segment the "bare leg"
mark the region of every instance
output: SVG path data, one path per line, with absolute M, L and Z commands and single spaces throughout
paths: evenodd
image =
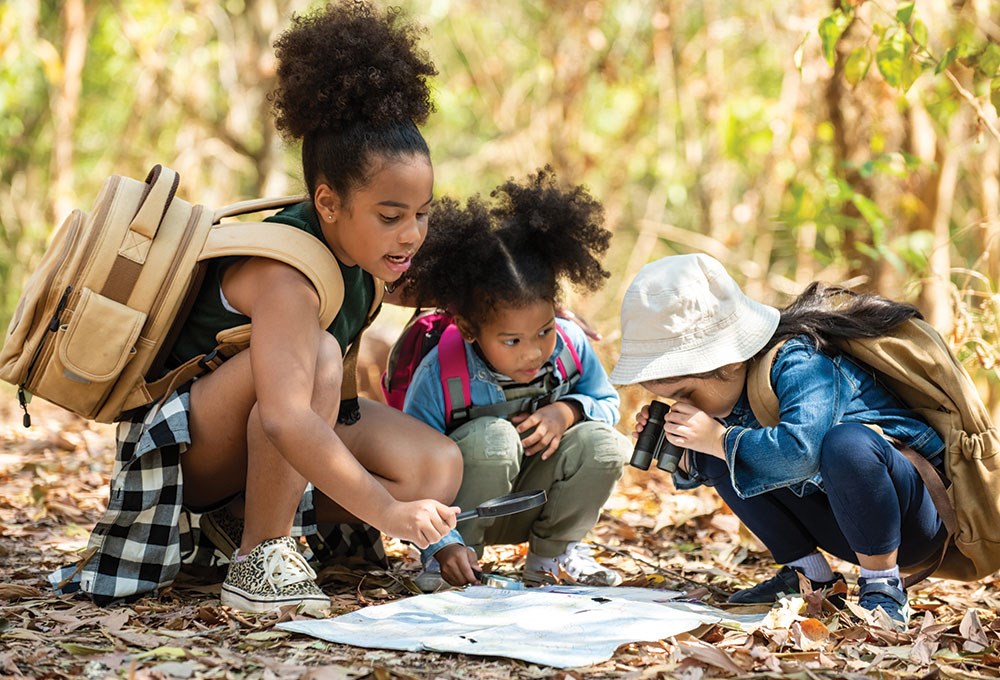
M 897 557 L 898 549 L 891 552 L 880 555 L 864 555 L 860 553 L 856 553 L 859 565 L 863 568 L 873 571 L 883 571 L 891 569 L 897 565 Z
M 461 481 L 463 464 L 460 451 L 452 440 L 416 419 L 381 403 L 361 398 L 360 402 L 362 417 L 355 425 L 336 425 L 336 433 L 364 467 L 368 470 L 387 488 L 394 498 L 405 501 L 430 498 L 450 505 L 457 494 Z M 319 520 L 328 523 L 358 521 L 326 496 L 316 494 L 316 509 Z
M 182 458 L 185 503 L 196 506 L 205 506 L 245 489 L 244 529 L 240 552 L 245 555 L 263 540 L 290 534 L 296 510 L 307 482 L 285 459 L 264 434 L 259 418 L 248 352 L 243 352 L 228 361 L 213 373 L 197 381 L 192 388 L 190 424 L 193 444 Z M 335 422 L 339 406 L 342 371 L 338 344 L 329 336 L 325 336 L 318 355 L 312 408 L 329 422 Z
M 265 539 L 288 535 L 307 480 L 296 472 L 265 435 L 258 416 L 249 353 L 244 351 L 192 385 L 190 426 L 193 444 L 182 457 L 185 504 L 204 507 L 246 490 L 245 525 L 240 551 L 244 555 Z M 382 404 L 361 399 L 362 420 L 353 426 L 336 425 L 336 433 L 357 458 L 398 500 L 430 498 L 450 504 L 460 486 L 462 466 L 459 450 L 448 438 L 420 422 Z M 312 409 L 330 423 L 335 423 L 339 407 L 342 372 L 339 345 L 327 335 L 318 357 Z M 317 493 L 317 513 L 323 522 L 351 521 L 355 519 L 324 496 Z

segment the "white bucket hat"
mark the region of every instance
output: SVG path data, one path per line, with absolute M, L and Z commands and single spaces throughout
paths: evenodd
M 699 253 L 667 257 L 648 264 L 641 269 L 626 292 L 621 309 L 621 355 L 610 376 L 613 383 L 622 385 L 709 372 L 729 364 L 745 361 L 753 357 L 773 335 L 781 314 L 776 308 L 754 301 L 745 295 L 720 262 L 707 255 Z

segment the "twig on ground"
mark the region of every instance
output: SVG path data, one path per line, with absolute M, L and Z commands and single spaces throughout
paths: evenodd
M 598 547 L 609 552 L 626 557 L 651 568 L 658 573 L 667 577 L 682 581 L 695 586 L 706 588 L 714 594 L 724 598 L 728 597 L 729 593 L 715 586 L 692 579 L 674 570 L 665 568 L 658 565 L 627 550 L 618 548 L 592 540 L 588 541 Z

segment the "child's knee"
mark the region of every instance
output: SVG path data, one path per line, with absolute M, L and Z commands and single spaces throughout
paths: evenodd
M 520 461 L 523 451 L 520 436 L 513 424 L 504 419 L 492 417 L 481 417 L 463 426 L 452 435 L 460 449 L 466 466 L 483 464 L 488 465 L 516 464 Z
M 853 460 L 859 460 L 858 456 L 869 457 L 880 448 L 885 441 L 879 433 L 866 425 L 859 423 L 842 423 L 832 426 L 824 437 L 821 444 L 821 468 L 824 463 L 842 467 L 845 462 Z
M 438 472 L 437 476 L 442 486 L 443 495 L 451 501 L 459 491 L 463 477 L 463 460 L 462 453 L 458 445 L 450 439 L 442 437 L 442 441 L 435 451 L 435 460 L 432 468 Z
M 625 464 L 630 459 L 632 447 L 629 439 L 606 423 L 594 421 L 588 421 L 576 425 L 564 435 L 561 454 L 578 460 L 580 467 L 593 467 L 606 469 L 620 476 Z

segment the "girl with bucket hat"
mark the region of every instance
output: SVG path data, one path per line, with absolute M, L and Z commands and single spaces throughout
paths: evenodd
M 938 434 L 876 381 L 870 370 L 832 349 L 832 339 L 876 337 L 919 313 L 914 307 L 872 295 L 852 295 L 846 304 L 830 310 L 829 289 L 814 283 L 783 311 L 749 299 L 718 261 L 702 253 L 668 257 L 646 265 L 633 280 L 623 300 L 621 356 L 610 377 L 615 384 L 640 384 L 655 395 L 673 401 L 662 425 L 667 442 L 687 450 L 674 479 L 679 488 L 713 485 L 727 505 L 765 545 L 781 568 L 773 577 L 730 596 L 732 603 L 764 603 L 801 592 L 807 581 L 811 590 L 825 590 L 835 605 L 844 602 L 843 576 L 833 572 L 821 550 L 859 566 L 859 606 L 872 612 L 880 607 L 898 625 L 908 621 L 908 606 L 898 567 L 918 565 L 941 548 L 947 533 L 915 467 L 891 442 L 913 449 L 939 466 L 945 445 Z M 781 343 L 769 373 L 781 406 L 780 423 L 763 428 L 750 408 L 747 393 L 748 365 Z M 646 426 L 648 409 L 637 416 L 637 431 Z

